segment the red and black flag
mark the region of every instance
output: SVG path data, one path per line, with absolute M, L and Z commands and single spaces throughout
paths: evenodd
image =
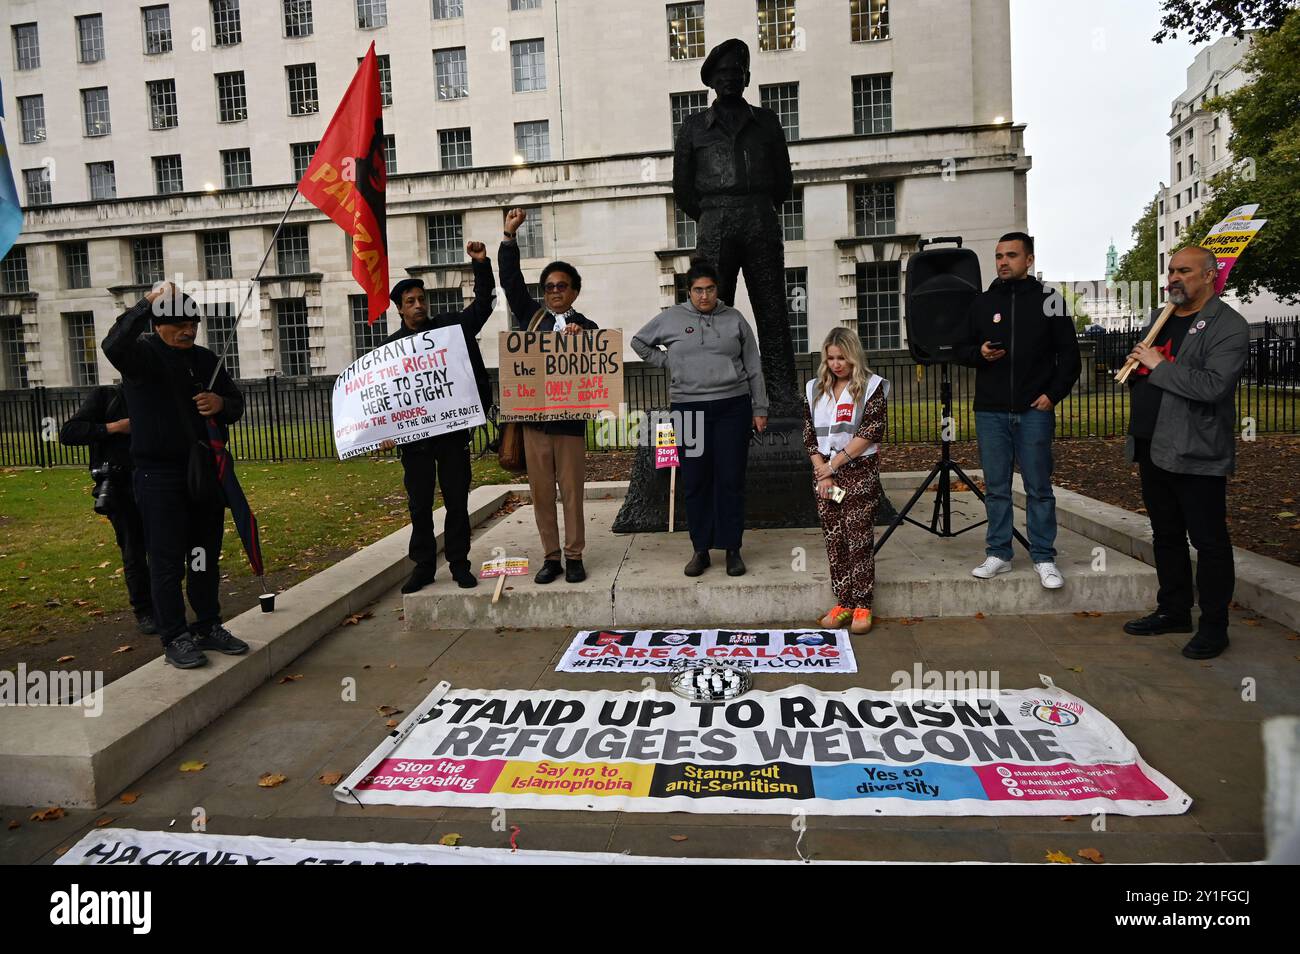
M 352 236 L 353 275 L 368 296 L 370 323 L 383 315 L 389 304 L 385 201 L 386 169 L 379 73 L 373 42 L 348 88 L 298 186 L 298 191 Z

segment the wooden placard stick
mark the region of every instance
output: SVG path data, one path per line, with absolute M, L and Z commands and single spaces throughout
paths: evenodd
M 675 518 L 675 494 L 677 467 L 671 467 L 670 479 L 669 511 L 668 520 L 668 533 L 674 532 Z
M 1174 311 L 1176 305 L 1172 302 L 1168 302 L 1141 343 L 1148 346 L 1152 345 L 1163 326 Z M 1129 358 L 1115 376 L 1115 380 L 1119 383 L 1125 383 L 1132 372 L 1138 365 L 1138 361 Z
M 497 581 L 491 601 L 494 604 L 498 602 L 502 595 L 507 576 L 503 573 L 497 577 Z

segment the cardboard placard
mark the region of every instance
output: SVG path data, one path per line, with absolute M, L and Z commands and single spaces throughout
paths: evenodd
M 595 329 L 575 334 L 534 331 L 501 331 L 499 340 L 500 384 L 500 418 L 507 421 L 541 421 L 571 419 L 594 419 L 604 414 L 616 414 L 623 399 L 623 332 L 616 329 Z

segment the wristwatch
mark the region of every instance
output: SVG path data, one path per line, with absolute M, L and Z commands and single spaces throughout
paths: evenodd
M 508 231 L 504 231 L 503 234 L 506 239 L 511 240 L 515 240 L 516 234 Z

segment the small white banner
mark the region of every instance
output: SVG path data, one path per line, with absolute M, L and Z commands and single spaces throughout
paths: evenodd
M 356 359 L 335 381 L 332 404 L 335 442 L 340 459 L 356 456 L 377 448 L 387 439 L 402 444 L 486 423 L 462 327 L 452 326 L 417 333 L 384 345 Z
M 678 665 L 702 662 L 728 665 L 755 671 L 804 674 L 823 672 L 854 673 L 858 670 L 847 630 L 822 629 L 781 630 L 673 629 L 669 630 L 600 630 L 579 632 L 556 667 L 559 672 L 663 671 Z

